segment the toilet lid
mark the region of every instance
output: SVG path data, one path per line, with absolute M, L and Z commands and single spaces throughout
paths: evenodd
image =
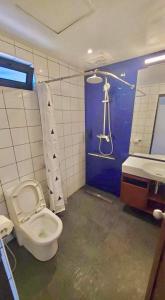
M 45 207 L 46 207 L 46 205 L 44 197 L 41 186 L 40 186 L 39 182 L 38 182 L 34 180 L 28 180 L 21 183 L 15 188 L 11 194 L 13 204 L 18 221 L 22 223 L 28 220 L 31 216 Z

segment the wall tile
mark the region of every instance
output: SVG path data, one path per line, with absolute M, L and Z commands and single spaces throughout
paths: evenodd
M 40 169 L 43 169 L 45 167 L 44 158 L 42 154 L 41 156 L 33 157 L 32 161 L 33 159 L 33 163 L 34 169 L 36 171 Z
M 4 201 L 5 201 L 4 194 L 2 187 L 1 185 L 0 188 L 0 203 Z
M 56 82 L 52 82 L 50 85 L 51 90 L 53 95 L 55 94 L 56 95 L 61 95 L 61 81 L 54 81 Z
M 32 53 L 32 49 L 28 46 L 22 43 L 20 43 L 20 42 L 15 40 L 14 43 L 16 47 L 26 50 Z
M 40 124 L 41 122 L 40 115 L 40 111 L 38 110 L 28 110 L 24 111 L 26 112 L 27 125 L 30 126 L 35 126 Z
M 22 127 L 26 126 L 26 124 L 25 111 L 22 109 L 7 109 L 8 118 L 10 127 Z
M 35 176 L 36 180 L 39 180 L 37 181 L 41 182 L 46 180 L 46 174 L 45 169 L 40 169 L 42 170 L 39 170 L 35 172 Z
M 48 61 L 48 65 L 49 77 L 56 78 L 60 77 L 60 75 L 59 64 L 51 61 L 49 59 Z
M 11 138 L 10 131 L 9 129 L 3 129 L 1 130 L 0 131 L 0 148 L 3 148 L 12 146 L 12 142 Z
M 13 147 L 9 147 L 11 148 L 6 148 L 0 149 L 0 167 L 7 166 L 5 165 L 13 164 L 15 161 L 15 159 Z
M 24 105 L 25 109 L 39 109 L 39 105 L 37 96 L 35 92 L 33 91 L 24 91 L 23 94 Z
M 11 165 L 3 167 L 0 168 L 0 175 L 1 183 L 3 184 L 11 181 L 17 178 L 18 178 L 18 174 L 16 164 L 11 164 Z
M 18 167 L 19 176 L 21 177 L 27 174 L 29 174 L 33 172 L 32 160 L 30 159 L 26 160 L 25 160 L 17 163 Z
M 58 95 L 53 95 L 53 99 L 54 109 L 57 110 L 61 110 L 62 108 L 62 96 Z
M 15 47 L 16 51 L 16 56 L 21 59 L 25 60 L 27 62 L 33 63 L 33 54 L 29 51 L 26 50 L 19 47 Z
M 25 181 L 30 179 L 34 179 L 34 173 L 30 173 L 30 174 L 25 175 L 21 177 L 20 176 L 20 181 Z
M 0 109 L 0 129 L 6 128 L 10 128 L 9 127 L 7 116 L 6 111 L 5 109 Z
M 6 204 L 6 202 L 4 201 L 0 203 L 0 213 L 5 216 L 8 217 L 8 212 Z
M 14 57 L 15 53 L 15 50 L 14 45 L 12 45 L 6 42 L 0 40 L 0 51 L 6 54 L 13 55 Z
M 69 111 L 63 111 L 63 123 L 70 123 L 71 121 L 71 112 Z
M 64 97 L 63 95 L 62 100 L 62 109 L 65 110 L 70 110 L 71 106 L 70 108 L 70 97 L 65 97 L 67 96 Z
M 24 144 L 29 142 L 28 131 L 26 127 L 22 127 L 24 128 L 12 128 L 11 130 L 11 134 L 13 142 L 13 145 L 19 145 Z
M 3 96 L 1 89 L 0 92 L 0 108 L 5 108 Z
M 47 60 L 44 58 L 34 54 L 34 65 L 36 73 L 40 75 L 48 76 Z
M 48 80 L 49 78 L 50 77 L 42 75 L 36 74 L 35 73 L 36 82 L 44 82 Z
M 57 110 L 56 112 L 55 110 L 55 121 L 58 125 L 58 123 L 63 123 L 63 116 L 62 111 Z
M 16 187 L 17 186 L 19 182 L 19 178 L 16 179 L 2 185 L 4 192 L 9 189 L 12 189 Z
M 23 91 L 19 90 L 10 89 L 10 92 L 8 89 L 4 94 L 4 96 L 6 108 L 23 108 L 23 105 L 22 92 Z
M 15 146 L 14 149 L 16 157 L 16 160 L 17 162 L 22 161 L 31 157 L 30 144 L 25 144 L 23 145 Z
M 33 53 L 37 55 L 35 56 L 38 56 L 42 58 L 47 58 L 47 55 L 39 50 L 37 49 L 33 49 Z
M 60 64 L 60 77 L 64 77 L 69 76 L 69 70 L 68 66 L 63 66 L 65 65 Z
M 71 157 L 73 153 L 73 147 L 71 146 L 67 147 L 65 147 L 65 158 Z
M 60 137 L 64 135 L 64 131 L 63 124 L 56 124 L 58 137 Z
M 32 127 L 28 127 L 29 136 L 30 142 L 32 142 L 41 141 L 42 139 L 42 130 L 41 126 L 34 126 Z
M 32 155 L 33 157 L 38 156 L 43 154 L 42 142 L 34 142 L 36 143 L 31 143 L 31 149 Z
M 64 135 L 70 135 L 72 132 L 72 127 L 71 123 L 66 123 L 68 124 L 64 124 Z

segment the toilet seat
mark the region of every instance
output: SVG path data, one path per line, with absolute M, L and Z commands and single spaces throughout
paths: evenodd
M 43 193 L 39 183 L 37 181 L 33 180 L 28 180 L 19 184 L 11 193 L 10 197 L 13 198 L 13 204 L 18 223 L 23 223 L 30 219 L 32 215 L 42 210 L 42 209 L 46 207 L 46 203 L 45 202 Z

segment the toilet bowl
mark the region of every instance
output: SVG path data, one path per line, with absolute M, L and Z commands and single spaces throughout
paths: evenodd
M 9 211 L 10 217 L 14 224 L 17 240 L 20 246 L 24 246 L 34 257 L 41 261 L 46 261 L 52 258 L 56 254 L 58 247 L 58 239 L 62 231 L 63 226 L 60 218 L 53 213 L 46 207 L 46 203 L 44 197 L 41 186 L 36 180 L 28 180 L 18 184 L 14 189 L 5 191 L 7 206 Z

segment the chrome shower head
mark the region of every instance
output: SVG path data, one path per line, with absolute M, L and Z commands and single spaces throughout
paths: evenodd
M 91 84 L 97 84 L 103 82 L 103 78 L 98 76 L 95 74 L 87 78 L 87 82 Z

